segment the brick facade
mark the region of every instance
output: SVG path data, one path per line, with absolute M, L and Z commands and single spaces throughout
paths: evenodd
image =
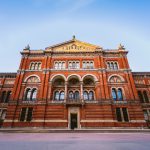
M 21 52 L 22 57 L 19 69 L 16 73 L 0 73 L 0 98 L 1 126 L 6 127 L 37 127 L 60 128 L 90 128 L 113 127 L 147 127 L 150 114 L 150 105 L 149 101 L 150 95 L 150 72 L 132 72 L 129 66 L 127 56 L 128 50 L 127 52 L 121 44 L 118 49 L 110 50 L 106 50 L 99 46 L 79 41 L 74 38 L 72 40 L 45 48 L 45 50 L 32 50 L 28 47 Z

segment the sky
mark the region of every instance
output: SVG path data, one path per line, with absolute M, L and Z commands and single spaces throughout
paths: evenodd
M 129 63 L 132 71 L 150 71 L 150 0 L 0 0 L 0 72 L 15 72 L 18 70 L 21 58 L 20 52 L 29 44 L 32 49 L 44 49 L 49 46 L 55 44 L 66 41 L 72 39 L 72 36 L 75 35 L 76 39 L 93 44 L 99 45 L 105 49 L 116 49 L 121 42 L 129 52 L 128 57 Z

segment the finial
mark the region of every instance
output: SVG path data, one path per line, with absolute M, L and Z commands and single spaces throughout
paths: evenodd
M 122 46 L 121 42 L 118 47 L 119 50 L 125 50 L 125 48 L 123 44 Z
M 77 39 L 76 38 L 74 34 L 73 36 L 73 40 Z
M 26 50 L 30 50 L 30 48 L 29 43 L 25 48 Z

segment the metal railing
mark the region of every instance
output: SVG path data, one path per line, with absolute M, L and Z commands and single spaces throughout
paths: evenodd
M 67 98 L 66 100 L 60 100 L 48 99 L 44 99 L 28 100 L 23 99 L 15 100 L 11 100 L 7 103 L 5 105 L 7 105 L 11 103 L 12 104 L 13 104 L 17 103 L 21 105 L 22 104 L 27 104 L 31 105 L 30 104 L 34 105 L 39 104 L 50 104 L 54 103 L 63 104 L 96 104 L 103 105 L 101 104 L 114 105 L 135 105 L 133 104 L 145 106 L 150 106 L 150 103 L 143 104 L 138 100 L 134 100 L 130 99 L 122 100 L 123 101 L 115 100 L 117 101 L 110 99 L 100 99 L 94 100 L 96 99 L 91 100 L 75 99 L 71 99 Z M 4 105 L 4 104 L 1 103 L 0 105 Z

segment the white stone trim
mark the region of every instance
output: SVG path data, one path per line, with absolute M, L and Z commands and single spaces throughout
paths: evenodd
M 120 78 L 121 78 L 122 82 L 126 81 L 125 80 L 121 75 L 115 74 L 113 74 L 109 76 L 108 79 L 108 83 L 110 79 L 110 78 L 114 76 L 116 76 Z
M 50 81 L 51 82 L 52 82 L 54 78 L 58 76 L 62 77 L 65 81 L 67 81 L 65 76 L 62 74 L 56 74 L 51 77 L 49 78 L 51 78 Z
M 92 123 L 99 122 L 118 122 L 115 120 L 82 120 L 79 122 L 94 122 Z
M 82 81 L 82 79 L 80 75 L 76 74 L 72 74 L 67 77 L 67 82 L 71 76 L 74 76 L 78 77 L 79 81 Z
M 25 78 L 24 82 L 28 82 L 26 81 L 31 77 L 37 77 L 39 81 L 40 82 L 41 82 L 40 77 L 38 75 L 34 74 L 30 75 L 29 76 Z
M 69 122 L 66 120 L 42 120 L 38 119 L 40 120 L 33 120 L 30 122 Z M 3 122 L 22 122 L 23 123 L 28 121 L 13 120 L 15 121 L 11 120 L 6 120 Z
M 85 74 L 82 78 L 82 82 L 86 76 L 92 76 L 93 77 L 95 82 L 98 81 L 97 77 L 95 75 L 91 74 Z
M 132 123 L 137 122 L 143 122 L 144 124 L 145 120 L 130 120 L 130 122 L 134 122 Z

